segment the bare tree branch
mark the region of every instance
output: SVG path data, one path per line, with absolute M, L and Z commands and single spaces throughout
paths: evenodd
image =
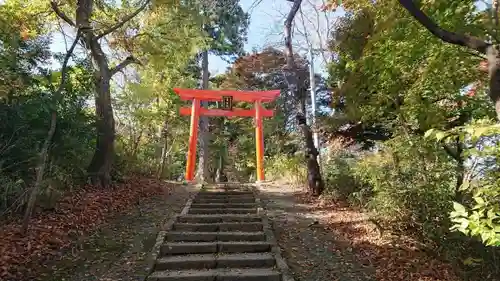
M 251 15 L 254 9 L 257 7 L 261 4 L 263 0 L 254 0 L 254 1 L 250 6 L 247 12 Z
M 60 10 L 57 2 L 55 1 L 51 1 L 50 4 L 52 8 L 52 9 L 58 16 L 58 17 L 62 19 L 71 26 L 75 27 L 75 23 L 61 10 Z
M 121 71 L 129 65 L 133 63 L 141 65 L 141 62 L 134 57 L 132 56 L 130 56 L 120 63 L 115 67 L 110 70 L 111 74 L 111 76 L 115 75 L 116 73 Z
M 150 0 L 146 0 L 136 11 L 131 14 L 127 16 L 121 21 L 112 26 L 99 35 L 97 36 L 97 40 L 111 33 L 124 25 L 129 21 L 139 14 L 139 13 L 145 9 L 150 2 Z
M 63 62 L 61 73 L 61 79 L 60 84 L 57 91 L 57 95 L 60 95 L 65 84 L 67 76 L 67 67 L 69 60 L 71 57 L 78 42 L 81 35 L 81 32 L 82 31 L 78 30 L 75 38 L 70 48 L 67 52 L 67 53 Z
M 445 30 L 440 27 L 430 18 L 421 10 L 416 6 L 413 0 L 399 0 L 400 4 L 421 24 L 430 32 L 437 37 L 442 40 L 449 43 L 456 45 L 467 47 L 475 50 L 481 53 L 485 54 L 487 49 L 491 45 L 480 38 L 457 33 Z
M 292 40 L 292 26 L 295 16 L 300 8 L 301 4 L 302 1 L 298 0 L 294 1 L 293 5 L 286 19 L 285 24 L 285 45 L 287 53 L 287 67 L 292 69 L 295 68 L 295 62 L 293 57 Z M 291 2 L 293 2 L 290 0 L 286 0 Z
M 328 51 L 324 50 L 327 49 L 327 43 L 325 46 L 325 42 L 329 42 L 330 40 L 331 34 L 330 23 L 330 19 L 326 13 L 324 11 L 323 14 L 325 15 L 326 31 L 327 32 L 320 30 L 320 12 L 316 6 L 312 3 L 310 2 L 315 12 L 316 16 L 316 24 L 317 22 L 316 30 L 316 34 L 318 37 L 319 43 L 321 50 L 320 54 L 321 54 L 323 61 L 324 65 L 328 65 L 328 59 L 326 55 Z M 321 39 L 323 34 L 324 34 L 326 33 L 326 40 Z M 323 0 L 323 6 L 326 2 Z
M 495 39 L 497 39 L 499 34 L 498 30 L 499 26 L 499 19 L 498 15 L 499 9 L 498 0 L 493 0 L 493 10 L 494 16 L 493 14 L 494 19 L 495 29 Z

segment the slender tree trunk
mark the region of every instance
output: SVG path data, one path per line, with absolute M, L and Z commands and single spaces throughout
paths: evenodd
M 56 107 L 65 85 L 67 73 L 67 65 L 72 54 L 81 35 L 81 31 L 78 31 L 75 39 L 72 45 L 68 51 L 63 62 L 61 72 L 61 80 L 58 89 L 54 92 L 52 100 L 54 108 L 51 113 L 50 126 L 43 144 L 40 151 L 38 162 L 36 169 L 36 179 L 28 200 L 28 201 L 23 219 L 22 229 L 22 233 L 26 234 L 28 230 L 30 220 L 43 179 L 46 167 L 47 160 L 49 157 L 49 148 L 55 132 L 57 124 L 57 114 Z
M 500 57 L 499 46 L 490 46 L 487 51 L 488 66 L 489 80 L 489 96 L 493 102 L 497 116 L 497 119 L 500 120 Z
M 464 157 L 463 159 L 462 152 L 463 148 L 461 143 L 457 143 L 457 154 L 460 155 L 460 159 L 457 163 L 456 174 L 457 172 L 457 179 L 456 186 L 455 199 L 456 201 L 461 203 L 463 200 L 463 195 L 461 191 L 460 190 L 464 182 L 465 172 Z
M 138 136 L 137 137 L 134 141 L 132 149 L 131 154 L 134 160 L 136 159 L 140 142 L 142 139 L 142 135 L 143 137 L 144 130 L 141 129 Z
M 323 191 L 324 185 L 317 159 L 318 153 L 317 149 L 315 147 L 311 130 L 306 121 L 306 98 L 303 91 L 299 90 L 297 77 L 296 76 L 296 67 L 293 54 L 292 43 L 292 24 L 295 16 L 300 7 L 302 0 L 295 0 L 285 22 L 285 26 L 284 30 L 285 34 L 285 38 L 286 66 L 284 70 L 286 80 L 290 91 L 295 98 L 295 103 L 297 111 L 297 115 L 296 117 L 299 129 L 300 129 L 303 135 L 305 143 L 305 155 L 307 166 L 307 178 L 309 191 L 318 197 Z
M 43 179 L 47 161 L 49 148 L 56 128 L 57 120 L 57 114 L 54 110 L 51 115 L 50 126 L 47 136 L 43 144 L 41 149 L 38 163 L 36 169 L 36 178 L 35 183 L 30 194 L 23 220 L 22 229 L 22 233 L 26 234 L 28 230 L 29 222 L 32 213 L 35 205 L 37 196 L 39 192 Z
M 222 140 L 222 144 L 219 146 L 217 155 L 217 165 L 215 171 L 215 182 L 227 182 L 227 177 L 224 170 L 225 166 L 226 152 L 226 146 L 227 142 Z M 221 138 L 226 136 L 225 131 L 226 133 L 226 123 L 224 117 L 217 117 L 214 122 L 218 126 L 215 130 L 216 134 Z
M 460 190 L 464 182 L 465 174 L 465 163 L 464 165 L 465 160 L 463 155 L 464 145 L 460 140 L 461 139 L 457 136 L 455 140 L 455 148 L 450 148 L 447 144 L 443 144 L 443 147 L 447 154 L 451 157 L 457 162 L 455 167 L 456 173 L 456 177 L 455 196 L 454 200 L 458 202 L 462 202 L 462 194 Z
M 207 116 L 201 116 L 199 124 L 199 137 L 198 141 L 200 150 L 199 151 L 199 159 L 198 164 L 197 177 L 200 182 L 204 182 L 210 180 L 209 171 L 209 167 L 208 163 L 209 157 L 209 126 L 209 121 Z M 208 89 L 209 76 L 208 69 L 208 51 L 204 51 L 202 54 L 202 89 Z M 202 100 L 201 105 L 203 107 L 208 107 L 208 102 Z
M 226 155 L 225 151 L 225 147 L 222 147 L 219 153 L 218 165 L 216 173 L 216 177 L 215 181 L 220 183 L 223 182 L 227 182 L 227 180 L 228 180 L 224 170 L 225 164 L 225 155 Z
M 161 179 L 163 175 L 165 168 L 167 157 L 168 142 L 168 138 L 165 138 L 161 153 L 160 164 L 159 168 L 157 172 L 157 179 Z
M 161 178 L 163 174 L 166 162 L 166 158 L 168 146 L 168 136 L 167 132 L 168 128 L 168 123 L 166 118 L 163 126 L 161 135 L 163 139 L 163 145 L 160 157 L 159 166 L 157 173 L 157 179 L 161 179 Z

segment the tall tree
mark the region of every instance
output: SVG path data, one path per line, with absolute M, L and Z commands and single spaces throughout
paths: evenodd
M 437 23 L 422 10 L 423 3 L 421 1 L 409 0 L 398 0 L 397 2 L 416 20 L 426 29 L 437 38 L 444 42 L 469 49 L 476 56 L 486 55 L 486 59 L 488 63 L 489 89 L 488 94 L 494 105 L 498 120 L 500 120 L 500 49 L 498 46 L 499 38 L 497 38 L 498 32 L 500 25 L 498 18 L 498 1 L 492 1 L 491 9 L 490 13 L 493 14 L 493 22 L 489 24 L 484 25 L 485 29 L 473 35 L 469 35 L 464 32 L 455 32 L 442 27 L 444 25 Z M 335 8 L 340 4 L 351 10 L 357 10 L 362 7 L 378 5 L 367 0 L 353 0 L 349 1 L 330 1 L 331 7 Z M 450 7 L 460 5 L 464 7 L 463 2 L 443 1 L 439 2 Z M 475 4 L 479 1 L 469 1 L 466 8 L 472 10 L 476 10 Z M 473 24 L 470 19 L 463 21 L 464 30 L 468 31 L 467 25 Z M 490 37 L 496 42 L 494 43 L 487 39 L 482 39 L 481 37 L 486 38 Z M 388 1 L 387 4 L 396 4 Z
M 200 75 L 200 70 L 195 58 L 199 51 L 207 45 L 207 39 L 204 32 L 200 28 L 202 21 L 199 8 L 195 1 L 185 1 L 181 7 L 176 0 L 165 0 L 152 3 L 152 8 L 139 15 L 129 26 L 141 31 L 131 35 L 125 30 L 116 36 L 113 36 L 113 48 L 135 54 L 145 64 L 137 72 L 138 79 L 132 77 L 127 80 L 125 93 L 119 96 L 118 101 L 120 105 L 118 114 L 122 122 L 117 124 L 128 132 L 147 132 L 151 126 L 157 128 L 153 136 L 143 138 L 143 144 L 147 141 L 149 146 L 153 146 L 157 152 L 155 161 L 148 160 L 152 163 L 157 163 L 157 176 L 163 175 L 163 171 L 169 170 L 166 164 L 168 151 L 173 147 L 172 142 L 180 140 L 177 131 L 184 125 L 178 115 L 178 108 L 181 103 L 171 89 L 175 87 L 186 88 L 195 87 Z M 140 160 L 130 157 L 135 161 Z
M 200 7 L 205 20 L 202 27 L 210 40 L 209 47 L 202 51 L 201 57 L 202 61 L 202 71 L 201 88 L 207 88 L 209 79 L 208 66 L 208 54 L 210 53 L 224 57 L 242 54 L 247 32 L 249 21 L 249 16 L 241 7 L 238 0 L 200 0 Z M 209 155 L 208 151 L 210 138 L 208 133 L 209 121 L 205 115 L 200 118 L 199 143 L 200 149 L 198 165 L 197 178 L 202 182 L 209 178 L 209 163 L 208 159 Z M 209 106 L 208 102 L 203 102 L 202 106 Z
M 286 56 L 284 52 L 273 48 L 266 48 L 264 50 L 243 56 L 237 59 L 226 75 L 224 80 L 221 84 L 221 88 L 234 89 L 263 90 L 278 89 L 282 91 L 278 99 L 269 105 L 276 110 L 274 117 L 265 122 L 266 126 L 264 131 L 266 139 L 266 154 L 271 155 L 283 153 L 292 154 L 297 151 L 295 143 L 291 139 L 292 135 L 296 130 L 296 126 L 294 121 L 297 113 L 293 96 L 289 93 L 287 81 L 283 77 L 282 69 L 286 64 Z M 297 65 L 296 76 L 300 91 L 306 92 L 309 86 L 309 74 L 308 63 L 305 58 L 295 55 L 295 60 Z M 244 104 L 245 107 L 251 107 L 254 105 L 248 104 Z M 248 131 L 251 135 L 252 130 Z
M 94 70 L 95 80 L 95 99 L 96 121 L 97 137 L 94 155 L 88 168 L 88 172 L 91 180 L 94 184 L 99 184 L 104 187 L 109 185 L 111 180 L 111 173 L 114 155 L 115 151 L 114 147 L 115 141 L 115 122 L 113 112 L 111 94 L 111 80 L 114 75 L 133 63 L 138 63 L 137 59 L 131 55 L 113 67 L 110 65 L 108 57 L 104 51 L 102 44 L 102 40 L 117 30 L 123 27 L 149 5 L 150 0 L 144 0 L 139 6 L 134 8 L 127 5 L 123 5 L 126 11 L 136 9 L 115 22 L 104 21 L 104 25 L 98 18 L 100 11 L 108 11 L 115 12 L 120 9 L 114 7 L 110 4 L 92 0 L 78 0 L 76 5 L 69 3 L 70 7 L 64 6 L 58 1 L 51 1 L 51 7 L 60 19 L 75 29 L 75 33 L 81 34 L 81 42 L 86 50 L 90 52 Z M 66 11 L 71 11 L 74 16 L 73 20 Z
M 305 153 L 308 175 L 308 186 L 310 191 L 315 195 L 319 196 L 322 192 L 324 188 L 324 184 L 317 159 L 319 154 L 314 144 L 312 133 L 306 119 L 306 92 L 300 91 L 297 76 L 297 68 L 292 47 L 292 29 L 293 21 L 300 7 L 302 0 L 294 0 L 290 11 L 286 19 L 284 28 L 285 38 L 286 68 L 284 68 L 284 73 L 289 86 L 289 90 L 295 98 L 295 104 L 297 112 L 296 117 L 297 123 L 303 135 L 305 143 Z
M 475 36 L 458 33 L 444 29 L 433 21 L 430 17 L 425 14 L 413 0 L 399 0 L 399 3 L 424 27 L 435 36 L 445 42 L 460 46 L 466 47 L 481 54 L 487 55 L 489 80 L 489 95 L 495 106 L 495 110 L 497 114 L 497 119 L 500 119 L 500 49 L 497 44 L 494 44 Z M 494 36 L 498 34 L 498 30 L 500 27 L 498 17 L 498 1 L 494 0 L 492 5 L 495 24 L 493 28 L 496 29 Z M 498 42 L 498 37 L 493 39 Z

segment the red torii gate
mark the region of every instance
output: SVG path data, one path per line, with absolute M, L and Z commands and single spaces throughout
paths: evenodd
M 174 92 L 179 95 L 182 100 L 192 100 L 192 108 L 186 107 L 180 108 L 180 114 L 183 115 L 191 116 L 189 144 L 185 177 L 186 181 L 193 181 L 195 168 L 198 131 L 199 116 L 222 116 L 230 118 L 233 117 L 254 117 L 255 121 L 257 181 L 264 181 L 264 168 L 263 164 L 264 152 L 263 127 L 263 117 L 273 117 L 274 110 L 268 110 L 262 107 L 262 103 L 274 101 L 280 93 L 280 90 L 264 91 L 245 91 L 223 90 L 212 90 L 184 89 L 174 88 Z M 224 104 L 223 109 L 207 109 L 200 106 L 200 101 L 223 101 Z M 250 102 L 254 103 L 254 109 L 246 109 L 232 108 L 232 101 L 240 101 Z

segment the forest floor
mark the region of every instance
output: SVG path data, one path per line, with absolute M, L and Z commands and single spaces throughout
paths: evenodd
M 104 191 L 98 190 L 86 190 L 63 199 L 54 211 L 38 214 L 33 218 L 29 236 L 23 237 L 17 232 L 19 224 L 14 222 L 0 229 L 0 238 L 2 242 L 0 249 L 0 279 L 11 281 L 15 280 L 66 281 L 112 281 L 139 280 L 144 276 L 147 264 L 147 258 L 156 241 L 157 234 L 168 219 L 182 210 L 194 188 L 186 185 L 167 183 L 150 179 L 135 179 L 116 186 L 112 189 Z M 74 237 L 66 234 L 80 233 Z
M 18 234 L 19 223 L 4 225 L 0 231 L 0 279 L 9 281 L 26 280 L 55 281 L 115 281 L 140 280 L 146 267 L 146 259 L 156 241 L 157 234 L 165 222 L 173 215 L 180 212 L 189 197 L 194 191 L 193 187 L 147 179 L 134 179 L 108 190 L 90 189 L 75 193 L 61 201 L 55 210 L 39 213 L 33 219 L 28 237 Z M 428 256 L 409 241 L 396 240 L 381 235 L 365 213 L 325 199 L 314 199 L 299 190 L 287 185 L 270 184 L 261 187 L 261 198 L 267 209 L 272 226 L 285 258 L 297 281 L 359 281 L 383 280 L 400 281 L 450 281 L 461 280 L 454 276 L 450 266 Z
M 260 187 L 262 200 L 265 205 L 282 253 L 295 277 L 296 281 L 359 281 L 377 280 L 406 281 L 453 281 L 461 279 L 454 275 L 451 266 L 433 258 L 420 251 L 411 240 L 381 236 L 375 225 L 368 220 L 368 215 L 360 211 L 331 200 L 312 198 L 302 191 L 288 185 L 276 184 L 268 184 Z

